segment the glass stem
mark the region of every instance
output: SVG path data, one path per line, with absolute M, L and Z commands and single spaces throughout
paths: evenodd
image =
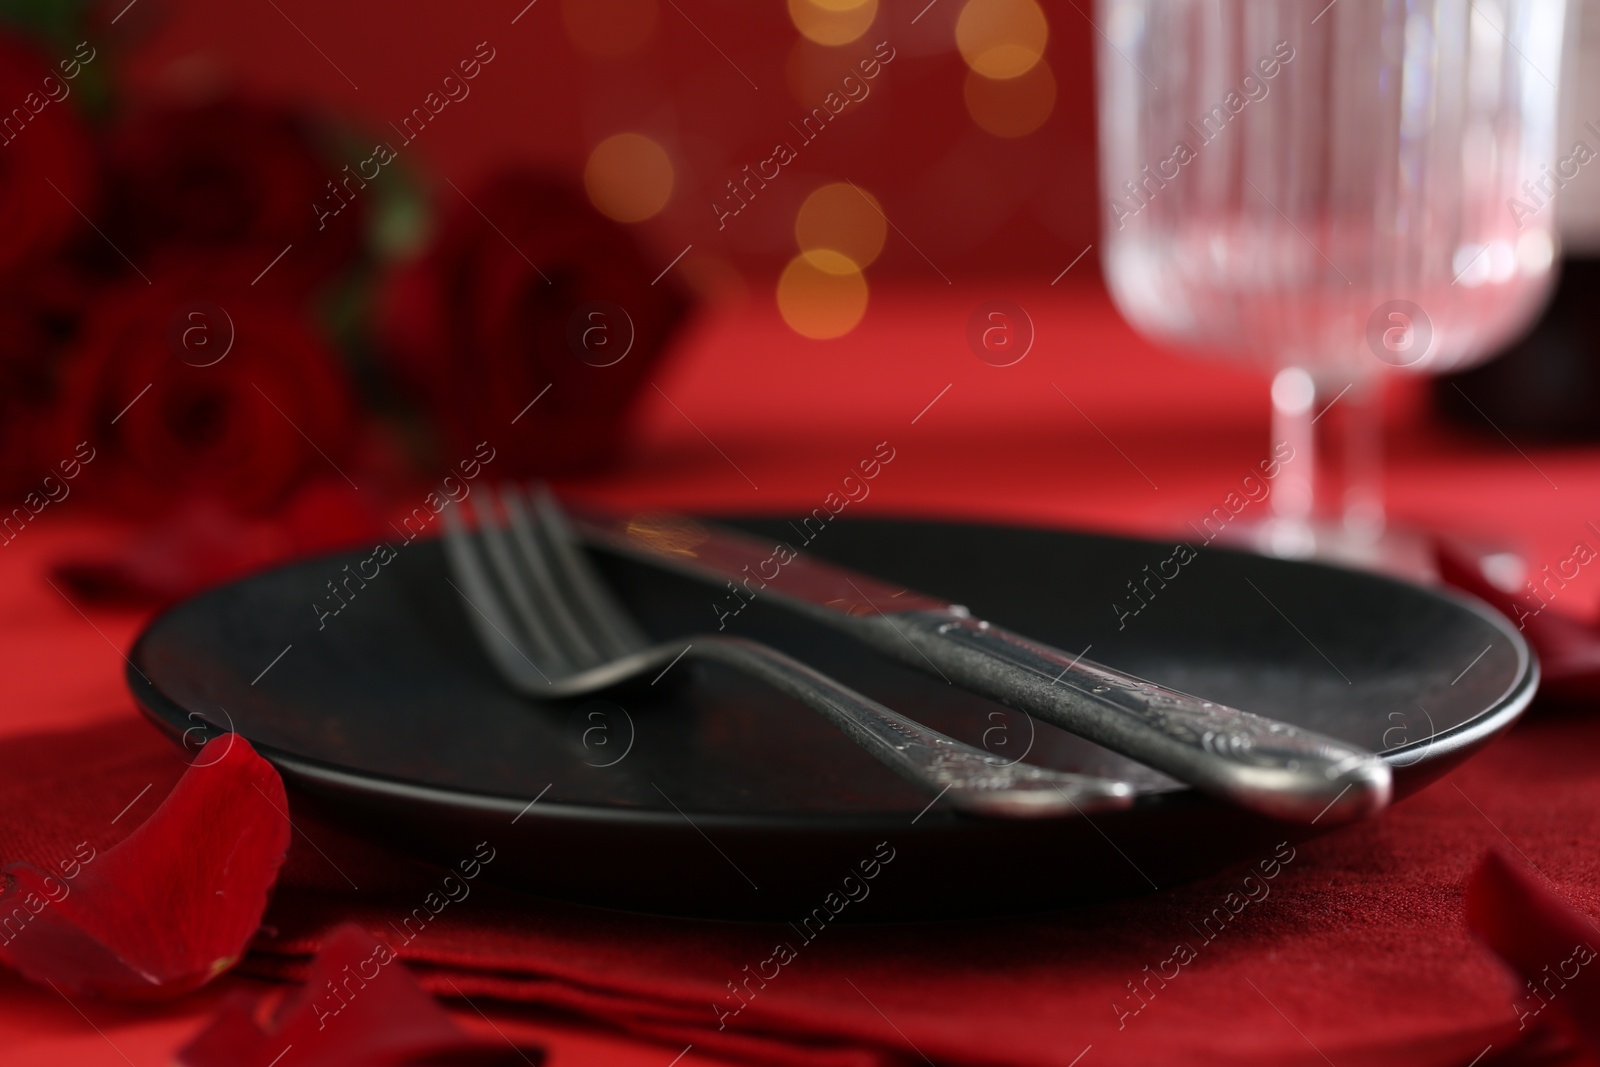
M 1340 485 L 1339 516 L 1347 533 L 1359 542 L 1374 543 L 1382 536 L 1386 523 L 1382 479 L 1383 474 L 1382 429 L 1382 378 L 1373 376 L 1348 384 L 1348 391 L 1323 421 L 1343 409 L 1337 428 L 1343 442 L 1343 479 Z
M 1302 368 L 1280 370 L 1272 382 L 1272 448 L 1282 467 L 1273 487 L 1274 547 L 1285 555 L 1305 555 L 1316 549 L 1317 532 L 1366 543 L 1375 542 L 1383 532 L 1385 522 L 1381 484 L 1382 471 L 1380 409 L 1381 381 L 1371 377 L 1355 381 L 1318 383 Z

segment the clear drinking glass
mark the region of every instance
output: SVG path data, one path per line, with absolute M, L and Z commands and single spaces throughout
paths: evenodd
M 1253 528 L 1259 546 L 1281 555 L 1320 554 L 1386 566 L 1396 539 L 1384 535 L 1376 413 L 1377 378 L 1390 370 L 1439 373 L 1481 360 L 1531 322 L 1547 294 L 1556 253 L 1554 194 L 1590 157 L 1556 159 L 1555 135 L 1566 1 L 1556 0 L 1100 0 L 1097 12 L 1101 187 L 1106 200 L 1102 253 L 1112 297 L 1129 322 L 1149 337 L 1258 366 L 1272 375 L 1274 458 L 1290 454 L 1273 480 L 1271 519 Z

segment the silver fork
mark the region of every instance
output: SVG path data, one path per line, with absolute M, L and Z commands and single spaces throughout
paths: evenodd
M 584 696 L 648 672 L 663 670 L 685 656 L 727 664 L 808 705 L 897 773 L 969 813 L 1010 817 L 1040 817 L 1127 807 L 1134 797 L 1129 783 L 1046 769 L 1004 759 L 946 736 L 901 715 L 771 647 L 746 639 L 700 633 L 672 642 L 651 643 L 612 594 L 575 539 L 555 498 L 541 486 L 533 489 L 531 502 L 517 486 L 505 486 L 498 495 L 504 521 L 494 513 L 494 492 L 485 485 L 474 498 L 477 534 L 449 507 L 442 512 L 446 557 L 484 649 L 505 682 L 526 695 L 548 699 Z

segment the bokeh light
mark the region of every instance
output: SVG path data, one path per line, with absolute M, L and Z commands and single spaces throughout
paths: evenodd
M 623 222 L 637 222 L 654 216 L 668 203 L 674 187 L 674 169 L 665 148 L 650 138 L 633 132 L 624 132 L 607 138 L 594 148 L 585 167 L 584 182 L 590 200 L 599 211 L 612 219 Z
M 957 21 L 956 32 L 957 45 L 969 67 L 980 75 L 999 80 L 1019 77 L 1033 68 L 1043 56 L 1048 39 L 1048 25 L 1044 12 L 1035 0 L 968 0 Z
M 1057 95 L 1057 85 L 1048 62 L 1039 62 L 1025 73 L 1015 78 L 999 80 L 989 78 L 969 70 L 964 87 L 964 99 L 969 113 L 978 126 L 993 135 L 1008 138 L 1023 137 L 1036 131 L 1049 117 L 1053 111 Z
M 577 48 L 593 56 L 612 58 L 630 54 L 645 44 L 654 32 L 658 16 L 658 0 L 562 0 L 562 19 L 568 37 Z
M 781 275 L 777 289 L 777 303 L 785 323 L 799 335 L 818 340 L 832 339 L 848 333 L 862 320 L 868 304 L 868 284 L 858 265 L 843 253 L 827 249 L 814 249 L 792 259 Z
M 861 37 L 874 22 L 878 9 L 878 0 L 788 0 L 788 8 L 791 19 L 798 30 L 808 38 L 820 44 L 834 46 L 846 44 Z
M 826 261 L 829 256 L 843 254 L 858 269 L 870 265 L 882 251 L 887 233 L 887 224 L 875 198 L 849 183 L 831 183 L 818 188 L 809 195 L 798 212 L 795 224 L 795 237 L 802 255 L 822 252 Z

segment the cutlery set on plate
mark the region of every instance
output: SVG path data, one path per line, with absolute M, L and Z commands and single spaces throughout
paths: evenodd
M 547 489 L 508 486 L 474 495 L 475 530 L 451 508 L 444 511 L 446 559 L 486 654 L 507 684 L 532 698 L 570 698 L 591 694 L 643 675 L 657 676 L 682 657 L 711 660 L 736 668 L 807 705 L 896 772 L 966 813 L 1012 818 L 1069 815 L 1130 806 L 1137 792 L 1128 783 L 1009 761 L 930 729 L 770 646 L 724 633 L 683 634 L 652 642 L 610 590 L 582 547 L 589 543 L 725 589 L 730 583 L 760 596 L 834 628 L 884 655 L 1102 745 L 1231 804 L 1286 821 L 1336 823 L 1370 815 L 1389 803 L 1391 768 L 1371 751 L 1313 731 L 1167 688 L 1040 643 L 973 616 L 965 607 L 886 583 L 741 532 L 686 518 L 640 522 L 581 515 L 569 519 Z

